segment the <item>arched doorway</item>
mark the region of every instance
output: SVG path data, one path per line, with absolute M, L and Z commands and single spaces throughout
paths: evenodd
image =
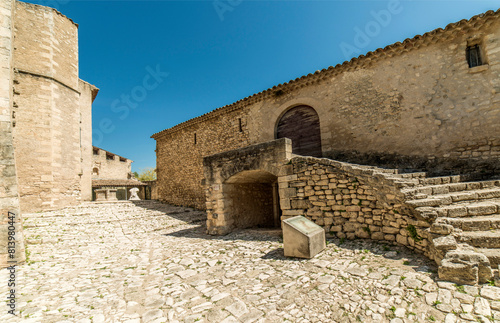
M 285 138 L 290 138 L 292 141 L 292 150 L 294 154 L 306 156 L 322 157 L 321 141 L 321 137 L 319 117 L 317 113 L 312 107 L 304 105 L 300 105 L 287 110 L 281 117 L 276 126 L 276 139 Z
M 223 186 L 223 191 L 226 207 L 225 212 L 232 220 L 233 227 L 237 228 L 262 227 L 266 227 L 271 228 L 280 226 L 280 213 L 278 193 L 277 177 L 271 173 L 261 170 L 247 170 L 239 173 L 233 176 L 226 181 Z

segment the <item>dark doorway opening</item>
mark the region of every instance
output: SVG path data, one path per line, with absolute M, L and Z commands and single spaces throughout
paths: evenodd
M 279 200 L 277 178 L 276 176 L 265 171 L 255 170 L 241 172 L 228 179 L 224 185 L 225 214 L 230 214 L 233 221 L 233 226 L 237 228 L 261 227 L 272 228 L 276 228 L 280 227 L 281 210 L 279 206 Z

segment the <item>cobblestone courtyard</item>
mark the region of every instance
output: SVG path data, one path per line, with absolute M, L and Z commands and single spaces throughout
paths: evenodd
M 281 322 L 418 322 L 439 321 L 452 322 L 500 320 L 500 288 L 491 286 L 474 287 L 438 282 L 434 265 L 423 257 L 398 247 L 361 240 L 350 241 L 330 240 L 326 250 L 311 260 L 284 259 L 279 231 L 258 229 L 239 231 L 223 237 L 212 237 L 205 234 L 205 213 L 152 202 L 142 202 L 136 205 L 129 203 L 105 204 L 89 204 L 57 211 L 24 215 L 24 232 L 28 242 L 29 262 L 17 268 L 17 306 L 21 319 L 7 314 L 7 307 L 2 305 L 1 322 Z M 8 271 L 2 268 L 0 278 L 2 295 L 7 295 Z

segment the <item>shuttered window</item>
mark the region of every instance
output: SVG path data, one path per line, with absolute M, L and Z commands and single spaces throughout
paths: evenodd
M 479 45 L 473 45 L 475 46 L 471 46 L 467 47 L 466 54 L 467 60 L 470 68 L 478 66 L 483 65 L 482 59 L 481 56 L 480 49 Z

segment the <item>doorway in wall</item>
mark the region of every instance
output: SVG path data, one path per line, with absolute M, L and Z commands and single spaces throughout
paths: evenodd
M 275 134 L 276 139 L 284 138 L 288 138 L 292 140 L 292 152 L 297 155 L 317 157 L 322 157 L 321 140 L 320 123 L 318 114 L 312 107 L 304 105 L 296 106 L 286 111 L 277 122 Z

